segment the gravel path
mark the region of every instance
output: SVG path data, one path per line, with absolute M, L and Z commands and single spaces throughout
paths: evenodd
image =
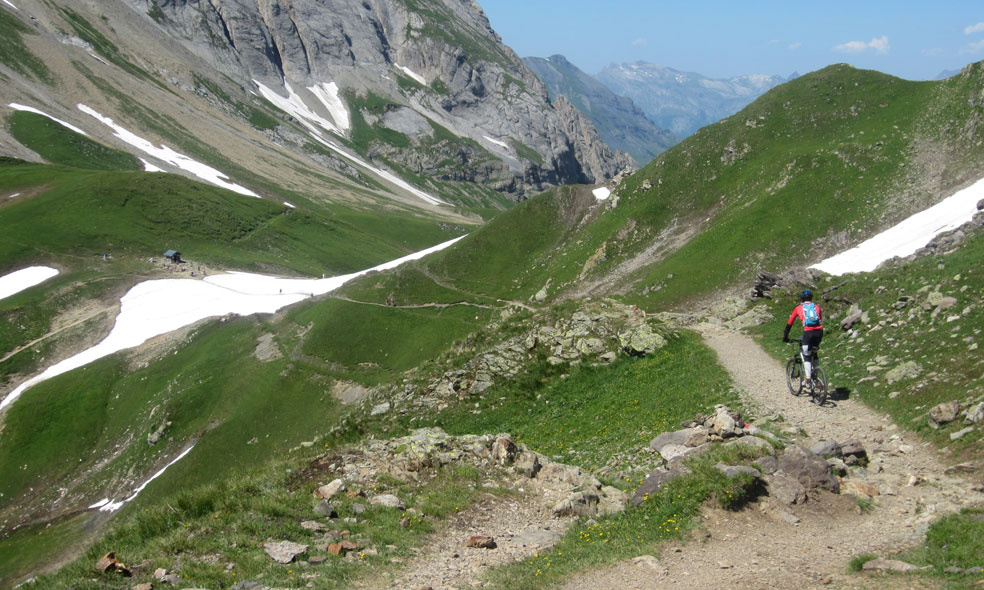
M 760 415 L 782 414 L 787 424 L 803 431 L 801 443 L 808 447 L 822 440 L 859 441 L 867 449 L 871 462 L 864 481 L 880 488 L 873 511 L 861 514 L 854 496 L 824 494 L 801 505 L 783 507 L 769 498 L 737 514 L 713 509 L 705 515 L 702 527 L 689 542 L 666 546 L 657 558 L 630 560 L 602 570 L 587 572 L 567 582 L 564 590 L 667 588 L 709 589 L 838 588 L 933 588 L 941 586 L 934 580 L 921 580 L 911 576 L 862 575 L 845 573 L 851 557 L 868 553 L 887 555 L 915 546 L 923 540 L 926 526 L 938 517 L 966 507 L 984 505 L 982 489 L 963 478 L 948 475 L 937 451 L 911 434 L 900 432 L 887 418 L 850 399 L 838 399 L 821 408 L 804 397 L 793 397 L 786 388 L 782 365 L 766 354 L 749 336 L 704 323 L 697 328 Z
M 697 329 L 746 395 L 746 401 L 759 416 L 782 415 L 788 426 L 801 434 L 799 442 L 809 447 L 822 440 L 859 441 L 869 453 L 870 462 L 863 482 L 879 488 L 873 511 L 862 513 L 854 496 L 823 493 L 800 505 L 782 505 L 768 497 L 740 513 L 708 509 L 698 530 L 688 540 L 666 544 L 657 556 L 640 556 L 602 569 L 585 572 L 568 580 L 563 590 L 619 589 L 770 590 L 778 588 L 898 589 L 907 590 L 939 588 L 937 581 L 902 575 L 846 573 L 849 560 L 866 552 L 887 556 L 919 544 L 930 521 L 966 506 L 984 506 L 984 491 L 967 480 L 946 474 L 939 453 L 913 435 L 901 432 L 888 419 L 849 399 L 836 399 L 821 408 L 805 397 L 794 397 L 787 392 L 782 365 L 765 353 L 749 336 L 705 323 Z M 478 587 L 488 568 L 527 556 L 554 543 L 571 522 L 554 518 L 548 507 L 557 500 L 544 490 L 532 490 L 529 485 L 520 496 L 507 499 L 490 496 L 458 515 L 393 578 L 365 579 L 359 588 L 429 588 L 440 590 Z M 498 546 L 493 550 L 465 548 L 469 535 L 493 535 Z

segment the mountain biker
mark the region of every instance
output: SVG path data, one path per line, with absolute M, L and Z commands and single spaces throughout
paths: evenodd
M 813 358 L 809 351 L 818 349 L 823 336 L 822 313 L 820 306 L 812 302 L 813 295 L 811 290 L 805 289 L 800 293 L 801 303 L 794 308 L 789 318 L 782 337 L 783 342 L 788 343 L 790 330 L 797 318 L 803 325 L 803 334 L 801 342 L 802 348 L 802 356 L 806 379 L 808 383 L 812 377 L 812 365 Z

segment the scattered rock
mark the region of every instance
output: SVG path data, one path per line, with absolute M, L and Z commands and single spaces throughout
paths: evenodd
M 264 549 L 269 556 L 275 561 L 282 564 L 286 564 L 292 562 L 296 556 L 307 552 L 308 546 L 284 540 L 285 541 L 269 542 L 263 544 Z
M 495 549 L 497 546 L 493 537 L 481 535 L 472 535 L 465 543 L 466 547 L 473 548 Z
M 390 494 L 382 494 L 369 499 L 370 504 L 381 506 L 386 508 L 390 508 L 402 510 L 404 509 L 404 504 L 397 496 Z
M 850 494 L 862 498 L 870 499 L 880 495 L 880 491 L 879 487 L 873 484 L 861 481 L 851 480 L 842 480 L 840 483 L 840 494 Z
M 336 479 L 326 485 L 324 485 L 317 488 L 314 493 L 315 497 L 322 499 L 329 500 L 339 492 L 345 490 L 344 482 L 340 479 Z
M 334 518 L 338 516 L 338 515 L 331 503 L 326 500 L 322 499 L 316 505 L 314 509 L 315 513 L 316 513 L 327 518 Z
M 907 572 L 920 571 L 919 567 L 908 563 L 896 560 L 891 560 L 880 557 L 867 562 L 862 567 L 863 571 L 884 571 Z
M 638 566 L 644 567 L 651 570 L 656 577 L 664 577 L 669 575 L 669 571 L 655 556 L 649 555 L 642 555 L 632 559 L 632 563 Z
M 772 478 L 768 484 L 768 489 L 770 496 L 774 498 L 779 502 L 786 505 L 801 504 L 807 500 L 807 490 L 799 480 L 789 476 L 778 475 Z

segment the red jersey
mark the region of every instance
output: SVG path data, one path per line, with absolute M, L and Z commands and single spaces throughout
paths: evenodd
M 806 326 L 804 320 L 803 303 L 796 306 L 789 317 L 787 324 L 788 326 L 792 326 L 797 318 L 804 326 L 804 331 L 822 330 L 822 309 L 818 304 L 814 303 L 821 323 L 816 326 Z

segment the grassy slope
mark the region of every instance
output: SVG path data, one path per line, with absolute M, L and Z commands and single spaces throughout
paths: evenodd
M 435 274 L 454 277 L 454 284 L 464 290 L 500 297 L 527 298 L 551 279 L 551 297 L 575 286 L 585 263 L 594 255 L 598 262 L 586 277 L 602 286 L 597 291 L 624 292 L 628 300 L 650 309 L 678 306 L 750 279 L 757 270 L 780 270 L 833 253 L 838 246 L 828 238 L 841 233 L 854 242 L 924 206 L 938 191 L 977 176 L 984 151 L 972 139 L 980 108 L 968 103 L 980 86 L 980 64 L 966 75 L 940 82 L 910 82 L 875 72 L 840 66 L 827 67 L 776 88 L 736 115 L 709 127 L 669 150 L 617 188 L 618 205 L 599 214 L 588 213 L 570 187 L 553 191 L 504 215 L 428 266 Z M 946 162 L 937 189 L 909 189 L 910 175 L 922 180 L 928 158 Z M 608 275 L 666 237 L 666 246 L 640 259 L 633 273 L 613 279 Z M 672 241 L 695 227 L 700 232 L 677 250 Z

